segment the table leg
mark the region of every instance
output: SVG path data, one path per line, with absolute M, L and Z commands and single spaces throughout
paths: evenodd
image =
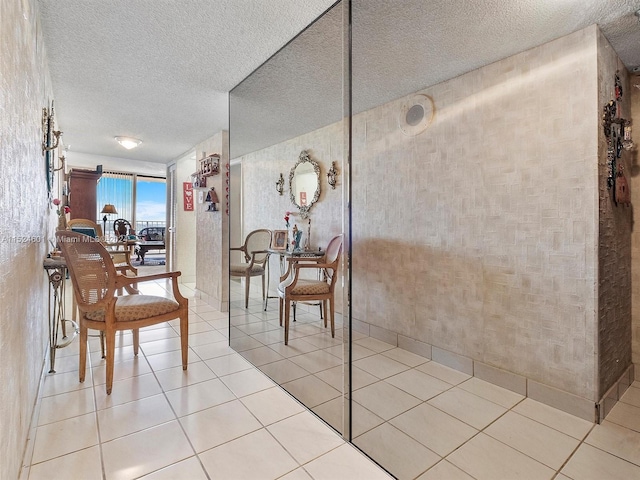
M 65 347 L 70 344 L 78 333 L 78 327 L 76 323 L 70 320 L 65 320 L 64 316 L 65 308 L 64 309 L 65 277 L 66 269 L 61 267 L 48 270 L 47 273 L 49 278 L 50 286 L 48 297 L 49 328 L 50 367 L 49 373 L 55 373 L 55 367 L 56 349 Z M 74 328 L 74 334 L 68 339 L 66 335 L 66 330 L 64 322 L 70 322 Z M 61 326 L 66 341 L 58 344 L 58 333 Z

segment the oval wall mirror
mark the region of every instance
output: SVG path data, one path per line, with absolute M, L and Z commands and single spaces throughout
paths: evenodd
M 320 195 L 320 168 L 317 162 L 311 158 L 307 151 L 303 150 L 300 154 L 297 162 L 291 170 L 289 177 L 289 187 L 291 202 L 299 209 L 301 218 L 306 219 L 313 204 L 316 203 Z

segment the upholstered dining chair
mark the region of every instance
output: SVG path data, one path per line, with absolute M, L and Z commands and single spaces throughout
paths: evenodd
M 266 265 L 269 258 L 269 254 L 268 250 L 271 245 L 272 232 L 267 229 L 260 229 L 252 231 L 248 234 L 243 245 L 240 247 L 229 248 L 233 251 L 242 251 L 245 262 L 231 264 L 229 268 L 231 277 L 241 277 L 245 279 L 245 308 L 248 308 L 249 293 L 250 287 L 250 277 L 262 276 L 262 289 L 263 303 L 265 299 L 265 279 Z
M 116 331 L 133 330 L 133 354 L 138 355 L 139 345 L 139 329 L 148 326 L 179 318 L 183 370 L 187 370 L 188 356 L 188 300 L 181 295 L 178 286 L 179 272 L 169 272 L 160 274 L 136 277 L 128 277 L 117 273 L 110 254 L 102 244 L 89 236 L 70 231 L 57 231 L 57 239 L 61 248 L 71 277 L 74 293 L 80 313 L 79 324 L 80 335 L 79 356 L 79 382 L 85 380 L 88 328 L 104 332 L 106 345 L 106 393 L 110 394 L 112 390 L 114 369 L 115 337 Z M 131 288 L 131 284 L 162 279 L 171 279 L 173 299 L 155 296 L 138 294 L 137 290 Z M 132 294 L 117 296 L 115 291 L 122 287 Z
M 314 261 L 308 258 L 304 258 L 304 262 L 292 260 L 289 264 L 288 274 L 283 275 L 285 279 L 278 285 L 279 307 L 279 320 L 282 327 L 284 316 L 284 344 L 288 345 L 291 302 L 298 302 L 322 301 L 324 312 L 324 326 L 327 327 L 328 316 L 330 320 L 332 338 L 335 337 L 335 315 L 334 294 L 340 255 L 342 247 L 342 234 L 331 238 L 325 251 L 325 255 Z M 315 270 L 315 279 L 300 278 L 301 270 Z M 327 310 L 327 301 L 330 306 Z

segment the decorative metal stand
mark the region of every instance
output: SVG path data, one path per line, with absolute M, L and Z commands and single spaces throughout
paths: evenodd
M 64 317 L 65 286 L 66 266 L 62 260 L 47 258 L 44 262 L 44 268 L 47 274 L 49 280 L 50 286 L 48 297 L 49 330 L 50 368 L 49 373 L 55 373 L 55 365 L 56 349 L 68 346 L 79 333 L 79 329 L 77 324 L 71 320 L 66 320 Z M 67 337 L 66 326 L 66 322 L 70 323 L 73 327 L 73 331 L 72 336 Z M 62 329 L 62 342 L 58 344 L 58 337 L 60 326 Z

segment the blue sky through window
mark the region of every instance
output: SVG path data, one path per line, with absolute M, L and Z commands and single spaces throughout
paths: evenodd
M 139 178 L 137 185 L 136 214 L 137 221 L 166 221 L 166 183 L 164 179 L 161 181 L 155 180 L 149 181 L 145 179 Z

